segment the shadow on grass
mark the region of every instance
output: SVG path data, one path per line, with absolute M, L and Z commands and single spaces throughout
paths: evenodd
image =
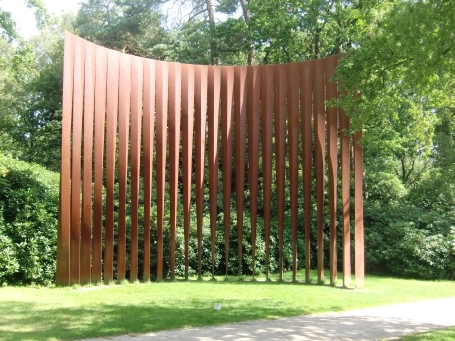
M 143 305 L 120 305 L 99 303 L 99 305 L 85 308 L 61 308 L 43 309 L 37 305 L 20 302 L 3 302 L 9 309 L 0 314 L 0 339 L 5 341 L 30 340 L 68 339 L 73 340 L 88 338 L 152 332 L 170 329 L 216 325 L 224 323 L 237 322 L 257 319 L 274 318 L 286 315 L 295 315 L 309 313 L 301 310 L 293 311 L 280 305 L 280 302 L 267 303 L 265 300 L 258 305 L 257 300 L 254 309 L 244 302 L 240 303 L 236 300 L 229 300 L 223 299 L 221 310 L 217 311 L 213 309 L 214 300 L 192 299 L 188 303 L 183 298 L 180 305 L 177 301 L 174 307 L 170 308 L 148 303 Z

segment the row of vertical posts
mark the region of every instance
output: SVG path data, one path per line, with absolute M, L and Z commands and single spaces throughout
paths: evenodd
M 299 227 L 305 231 L 305 282 L 310 280 L 311 219 L 312 197 L 316 199 L 317 227 L 317 267 L 318 281 L 324 280 L 324 235 L 328 232 L 330 240 L 330 283 L 335 284 L 337 276 L 337 246 L 342 245 L 343 285 L 351 286 L 351 242 L 350 201 L 351 163 L 354 167 L 355 206 L 354 213 L 356 286 L 363 286 L 362 148 L 359 143 L 361 132 L 354 134 L 352 141 L 349 135 L 349 118 L 340 108 L 327 106 L 326 101 L 338 97 L 337 83 L 330 82 L 339 56 L 291 64 L 256 66 L 205 66 L 163 62 L 127 55 L 97 46 L 67 32 L 65 38 L 61 174 L 57 266 L 57 284 L 66 285 L 125 279 L 127 239 L 131 241 L 130 250 L 129 280 L 138 279 L 139 231 L 143 234 L 143 278 L 150 279 L 151 239 L 157 246 L 156 280 L 163 280 L 163 230 L 165 215 L 165 190 L 169 187 L 170 277 L 175 280 L 175 252 L 178 215 L 183 215 L 185 279 L 189 273 L 190 213 L 196 209 L 198 252 L 198 276 L 202 274 L 202 235 L 205 186 L 209 188 L 212 275 L 215 270 L 218 182 L 222 181 L 225 257 L 225 272 L 228 276 L 232 175 L 235 176 L 238 253 L 239 269 L 242 265 L 245 172 L 248 168 L 248 180 L 253 274 L 256 266 L 256 242 L 258 218 L 258 196 L 262 191 L 266 273 L 269 277 L 270 243 L 272 186 L 276 188 L 279 258 L 279 278 L 283 279 L 286 168 L 289 172 L 292 248 L 292 279 L 297 280 L 297 240 Z M 298 227 L 299 182 L 303 182 L 304 226 Z M 156 235 L 151 235 L 151 209 L 156 206 Z M 127 194 L 128 182 L 130 186 L 131 224 L 127 224 Z M 114 209 L 118 200 L 117 240 L 114 240 Z M 337 209 L 337 179 L 341 180 L 341 210 Z M 144 226 L 139 226 L 139 202 L 144 204 Z M 328 178 L 328 209 L 324 207 L 326 178 Z M 325 231 L 324 220 L 327 210 L 329 214 L 329 229 Z M 337 228 L 342 228 L 342 241 L 337 240 Z M 152 198 L 152 183 L 156 183 L 156 197 Z M 116 248 L 116 272 L 114 277 L 114 244 Z M 337 215 L 340 210 L 342 224 L 337 227 Z M 179 181 L 183 182 L 183 194 L 179 195 Z M 262 188 L 259 187 L 258 173 L 262 173 Z M 143 195 L 139 198 L 141 180 L 143 184 Z M 178 210 L 178 201 L 183 202 L 182 211 Z M 316 183 L 314 194 L 312 190 L 313 178 Z M 118 198 L 114 189 L 118 184 Z M 208 167 L 208 180 L 204 175 Z

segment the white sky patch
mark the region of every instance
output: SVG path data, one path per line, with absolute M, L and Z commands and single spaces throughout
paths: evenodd
M 27 38 L 37 34 L 38 32 L 34 15 L 34 10 L 27 7 L 22 0 L 0 0 L 0 8 L 5 11 L 11 13 L 12 17 L 16 24 L 16 28 L 22 37 Z M 63 12 L 74 12 L 78 10 L 80 0 L 42 0 L 50 13 L 57 15 Z

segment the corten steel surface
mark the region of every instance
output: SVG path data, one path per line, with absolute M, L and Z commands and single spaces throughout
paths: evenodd
M 91 239 L 92 217 L 92 165 L 93 137 L 94 115 L 95 76 L 95 45 L 92 44 L 87 46 L 86 51 L 85 76 L 84 105 L 84 112 L 83 129 L 84 133 L 83 152 L 83 182 L 81 238 L 80 261 L 81 265 L 80 272 L 80 284 L 87 284 L 91 282 Z
M 202 249 L 203 227 L 203 217 L 205 169 L 206 165 L 205 160 L 206 136 L 206 120 L 207 96 L 208 66 L 196 66 L 195 71 L 195 138 L 196 160 L 196 200 L 197 222 L 198 255 L 198 278 L 202 279 Z
M 342 230 L 342 241 L 343 245 L 342 249 L 343 255 L 343 285 L 348 288 L 351 284 L 351 256 L 350 243 L 351 239 L 350 234 L 350 162 L 350 140 L 348 132 L 350 127 L 349 118 L 341 108 L 339 113 L 340 127 L 340 148 L 341 160 L 342 206 L 342 219 L 343 223 Z
M 362 137 L 362 132 L 359 131 L 354 134 L 354 172 L 355 194 L 355 276 L 356 286 L 361 287 L 363 286 L 364 278 L 364 236 L 363 213 L 363 151 L 359 142 Z
M 299 83 L 298 64 L 287 64 L 287 74 L 288 104 L 288 129 L 290 175 L 291 222 L 292 250 L 292 278 L 295 282 L 297 278 L 297 237 L 298 221 L 297 217 L 298 203 L 298 156 L 299 134 Z
M 272 155 L 273 117 L 273 97 L 269 95 L 273 92 L 273 84 L 274 80 L 273 75 L 273 70 L 271 66 L 264 66 L 260 68 L 261 74 L 261 102 L 262 146 L 262 161 L 263 183 L 264 230 L 265 248 L 266 257 L 265 262 L 266 278 L 269 279 L 270 244 L 271 198 L 272 172 Z
M 102 278 L 102 253 L 103 199 L 103 173 L 105 126 L 106 104 L 107 50 L 98 46 L 96 48 L 96 55 L 95 92 L 95 123 L 95 138 L 94 183 L 94 201 L 93 240 L 92 265 L 91 280 L 96 283 L 100 282 Z
M 245 157 L 246 147 L 245 143 L 235 143 L 235 161 L 236 177 L 235 181 L 236 187 L 236 200 L 237 222 L 237 231 L 238 241 L 237 245 L 238 253 L 238 274 L 241 274 L 243 256 L 242 251 L 242 247 L 244 219 L 244 209 L 245 167 Z M 245 141 L 246 138 L 247 92 L 246 84 L 247 80 L 247 67 L 239 66 L 234 68 L 234 99 L 235 141 Z
M 328 107 L 326 110 L 327 132 L 328 161 L 329 209 L 329 220 L 330 248 L 330 283 L 335 285 L 337 277 L 337 253 L 336 255 L 337 245 L 336 216 L 337 188 L 337 142 L 338 138 L 337 133 L 338 129 L 337 114 L 337 107 Z M 335 82 L 328 82 L 326 88 L 326 94 L 327 98 L 336 98 L 337 94 L 337 87 Z M 330 57 L 328 58 L 329 72 L 326 71 L 326 78 L 330 80 L 333 76 L 333 71 L 336 66 L 336 59 Z
M 284 222 L 284 210 L 285 190 L 284 186 L 285 182 L 285 168 L 286 138 L 286 73 L 280 65 L 273 66 L 275 75 L 274 104 L 275 114 L 274 112 L 275 130 L 275 154 L 276 164 L 275 169 L 276 173 L 277 209 L 278 231 L 279 255 L 278 254 L 279 270 L 279 279 L 283 280 L 284 262 L 283 256 Z
M 258 178 L 259 146 L 259 132 L 260 100 L 260 74 L 258 68 L 248 68 L 248 75 L 248 144 L 249 166 L 249 180 L 250 202 L 250 216 L 251 232 L 252 254 L 252 269 L 253 279 L 255 274 L 256 242 L 257 214 L 258 190 Z M 243 190 L 241 194 L 243 195 Z
M 325 81 L 323 65 L 324 60 L 319 59 L 315 61 L 314 86 L 313 92 L 314 100 L 313 106 L 314 110 L 314 125 L 315 135 L 314 140 L 315 158 L 316 185 L 317 217 L 317 272 L 318 282 L 322 282 L 324 277 L 324 193 L 325 150 L 325 110 L 324 106 L 325 92 L 324 85 Z
M 144 225 L 143 236 L 144 240 L 143 273 L 143 280 L 148 281 L 150 278 L 150 243 L 151 205 L 151 200 L 153 165 L 154 128 L 155 114 L 155 62 L 152 60 L 144 60 L 143 99 L 143 128 L 145 133 L 143 135 L 143 163 L 144 209 Z
M 351 148 L 353 148 L 355 207 L 354 220 L 356 286 L 362 286 L 364 273 L 362 182 L 363 176 L 361 132 L 356 133 L 350 143 L 349 119 L 341 109 L 327 106 L 324 101 L 338 97 L 337 85 L 330 81 L 339 56 L 312 61 L 280 65 L 227 67 L 190 65 L 150 60 L 104 49 L 66 32 L 65 40 L 60 203 L 57 258 L 57 285 L 64 285 L 124 279 L 129 274 L 128 280 L 157 278 L 158 282 L 168 276 L 174 280 L 176 275 L 176 251 L 184 256 L 184 276 L 187 280 L 191 270 L 202 276 L 204 215 L 210 215 L 211 273 L 237 274 L 228 265 L 230 247 L 237 248 L 238 273 L 242 272 L 244 242 L 252 245 L 248 256 L 252 273 L 261 266 L 269 279 L 271 258 L 277 259 L 280 280 L 287 265 L 292 269 L 292 280 L 299 280 L 297 268 L 305 268 L 305 282 L 310 280 L 310 265 L 318 267 L 318 281 L 324 280 L 324 239 L 329 239 L 330 284 L 336 283 L 338 255 L 343 263 L 343 284 L 349 287 L 351 274 L 350 223 L 349 217 Z M 197 268 L 190 269 L 190 238 L 197 238 Z M 337 206 L 337 180 L 341 180 L 341 210 Z M 216 249 L 221 246 L 225 264 L 217 264 Z M 265 257 L 258 257 L 258 240 L 264 241 Z M 177 250 L 177 235 L 183 234 L 182 251 Z M 237 245 L 230 245 L 233 234 L 237 234 Z M 317 255 L 315 264 L 310 263 L 311 254 Z M 277 241 L 279 247 L 273 250 L 271 240 Z M 196 226 L 191 225 L 191 216 L 196 217 Z M 337 241 L 337 229 L 341 232 L 342 240 Z M 337 216 L 343 224 L 337 228 Z M 206 200 L 204 193 L 207 188 L 209 196 Z M 250 233 L 246 241 L 245 230 Z
M 312 97 L 313 89 L 313 62 L 311 61 L 302 64 L 300 68 L 300 89 L 301 111 L 302 162 L 303 178 L 304 208 L 304 223 L 305 245 L 305 282 L 309 284 L 310 278 L 311 261 L 310 263 L 311 240 L 310 236 L 311 232 L 311 198 L 312 150 L 312 133 L 313 129 L 312 124 L 312 107 L 313 101 Z

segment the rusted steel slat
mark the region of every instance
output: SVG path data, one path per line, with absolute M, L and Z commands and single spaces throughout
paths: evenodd
M 118 171 L 119 193 L 118 237 L 117 246 L 117 281 L 125 280 L 126 268 L 126 204 L 128 173 L 128 154 L 130 117 L 131 87 L 131 56 L 126 54 L 121 54 L 120 59 L 119 101 L 118 136 L 119 143 L 118 146 L 118 153 L 119 167 Z
M 71 248 L 70 252 L 71 284 L 80 284 L 80 249 L 81 227 L 81 204 L 80 200 L 81 188 L 81 161 L 82 157 L 81 152 L 82 142 L 83 100 L 85 53 L 86 42 L 77 38 L 75 46 L 74 81 L 73 108 L 72 146 L 72 161 L 71 184 Z
M 271 205 L 271 193 L 272 171 L 272 146 L 273 124 L 273 90 L 274 78 L 273 67 L 269 66 L 260 66 L 261 74 L 261 112 L 262 134 L 261 138 L 262 144 L 262 161 L 263 183 L 264 217 L 265 248 L 266 256 L 266 278 L 269 279 L 270 251 L 270 227 Z
M 299 130 L 299 75 L 298 64 L 293 63 L 286 66 L 287 72 L 288 106 L 288 123 L 289 145 L 290 180 L 291 218 L 292 250 L 292 280 L 297 281 L 297 226 L 298 204 L 298 164 Z
M 157 281 L 163 280 L 163 235 L 164 213 L 165 170 L 166 166 L 166 146 L 168 103 L 168 80 L 169 64 L 164 62 L 157 62 L 156 63 L 156 147 L 156 163 L 157 181 L 156 179 L 157 193 L 156 203 L 157 207 L 157 237 L 156 241 L 157 247 Z
M 107 283 L 113 280 L 114 225 L 114 186 L 115 166 L 116 144 L 117 119 L 118 111 L 118 105 L 119 69 L 119 52 L 108 50 L 108 57 L 107 86 L 107 105 L 106 128 L 106 212 L 105 235 L 104 268 L 104 281 Z
M 95 104 L 95 146 L 94 175 L 95 179 L 94 190 L 94 211 L 93 234 L 92 269 L 92 282 L 97 283 L 101 282 L 102 276 L 102 237 L 103 215 L 103 171 L 104 147 L 105 131 L 106 109 L 107 50 L 96 45 L 96 59 Z
M 285 183 L 285 163 L 286 147 L 285 143 L 286 139 L 286 75 L 285 68 L 278 65 L 274 66 L 275 76 L 275 101 L 274 105 L 275 111 L 275 146 L 276 164 L 277 202 L 279 245 L 279 280 L 283 279 L 284 264 L 283 255 L 284 223 L 284 205 Z
M 88 284 L 91 280 L 91 239 L 92 217 L 92 168 L 94 112 L 95 78 L 95 45 L 88 43 L 86 47 L 85 78 L 84 105 L 84 113 L 83 122 L 84 126 L 83 135 L 83 185 L 82 208 L 81 246 L 81 252 L 80 284 Z
M 198 278 L 202 279 L 202 232 L 203 220 L 204 198 L 204 186 L 205 164 L 205 152 L 206 132 L 207 88 L 208 67 L 204 66 L 196 66 L 195 71 L 195 133 L 196 165 L 196 198 L 197 220 L 198 255 Z
M 260 98 L 260 75 L 258 67 L 250 67 L 248 73 L 248 136 L 249 170 L 250 207 L 251 231 L 252 253 L 252 273 L 253 279 L 255 274 L 256 248 L 257 211 L 258 192 L 259 152 Z
M 237 221 L 238 255 L 238 274 L 242 274 L 242 262 L 243 258 L 242 251 L 243 239 L 244 213 L 245 161 L 246 139 L 247 93 L 247 89 L 246 85 L 247 79 L 247 67 L 244 66 L 234 67 L 234 86 L 235 90 L 234 95 L 234 111 L 235 133 L 235 148 L 236 200 Z
M 225 275 L 228 276 L 229 243 L 230 223 L 230 204 L 231 198 L 232 168 L 232 111 L 233 95 L 234 73 L 234 67 L 221 67 L 221 106 L 222 110 L 221 114 L 222 118 L 222 164 L 223 186 L 223 213 L 224 231 L 225 253 Z
M 349 119 L 345 112 L 340 107 L 340 137 L 341 159 L 342 204 L 343 234 L 343 286 L 348 287 L 351 285 L 351 269 L 350 246 L 350 148 L 349 127 L 350 129 Z
M 205 139 L 208 132 L 212 275 L 214 274 L 218 204 L 218 168 L 220 103 L 221 115 L 224 233 L 226 276 L 228 274 L 232 177 L 232 133 L 235 126 L 236 199 L 239 270 L 242 266 L 245 150 L 248 145 L 252 262 L 253 274 L 255 269 L 259 151 L 259 140 L 261 144 L 264 202 L 264 223 L 266 246 L 266 276 L 269 276 L 272 163 L 272 152 L 275 147 L 276 164 L 279 276 L 283 279 L 284 215 L 287 142 L 289 151 L 293 279 L 297 280 L 297 236 L 299 127 L 302 131 L 302 155 L 305 226 L 305 281 L 310 281 L 310 242 L 312 143 L 312 115 L 314 111 L 314 141 L 317 215 L 318 281 L 324 281 L 324 199 L 325 151 L 327 147 L 330 224 L 330 282 L 335 285 L 337 274 L 336 206 L 337 194 L 337 108 L 325 108 L 324 100 L 337 97 L 336 84 L 329 82 L 339 56 L 284 66 L 242 67 L 195 66 L 153 61 L 109 51 L 66 33 L 63 96 L 61 182 L 59 211 L 57 284 L 100 282 L 104 263 L 104 282 L 113 281 L 114 227 L 114 185 L 118 136 L 119 173 L 117 279 L 122 281 L 126 272 L 126 213 L 128 170 L 128 154 L 131 148 L 131 258 L 130 279 L 135 280 L 138 275 L 138 217 L 142 114 L 144 122 L 144 280 L 150 279 L 150 256 L 151 198 L 154 125 L 156 111 L 157 203 L 157 280 L 163 280 L 163 238 L 168 116 L 169 108 L 170 172 L 171 278 L 175 277 L 175 240 L 177 224 L 180 135 L 180 116 L 182 111 L 183 222 L 185 242 L 185 277 L 188 278 L 193 132 L 195 127 L 196 191 L 198 252 L 198 276 L 202 276 L 202 237 L 204 198 Z M 349 213 L 350 139 L 346 132 L 349 128 L 349 118 L 340 109 L 341 186 L 343 210 L 343 286 L 350 286 L 350 228 Z M 355 233 L 355 261 L 356 287 L 362 287 L 364 279 L 363 174 L 361 135 L 361 130 L 354 137 Z M 102 184 L 104 170 L 106 173 L 105 248 L 102 262 L 103 189 Z M 92 214 L 92 165 L 94 161 L 94 210 Z M 106 142 L 106 163 L 103 169 L 104 138 Z M 259 110 L 263 136 L 259 137 Z M 130 108 L 131 112 L 131 145 L 129 140 Z M 93 242 L 91 246 L 91 226 L 93 213 Z M 248 125 L 248 144 L 245 130 Z M 117 114 L 119 123 L 117 137 Z
M 143 149 L 144 167 L 143 171 L 144 193 L 144 239 L 143 280 L 146 281 L 150 280 L 150 225 L 152 182 L 153 151 L 154 133 L 155 107 L 155 61 L 146 59 L 144 61 L 144 72 L 143 103 L 144 107 L 143 116 Z
M 138 57 L 132 57 L 131 99 L 131 231 L 130 276 L 130 281 L 134 281 L 138 279 L 138 220 L 139 198 L 140 157 L 141 151 L 141 137 L 142 109 L 143 69 L 143 59 Z
M 364 284 L 364 236 L 363 213 L 363 150 L 360 141 L 362 137 L 362 131 L 360 130 L 354 134 L 354 168 L 355 198 L 355 286 L 358 288 L 362 288 Z
M 302 142 L 302 157 L 303 179 L 304 203 L 304 222 L 305 244 L 305 282 L 310 283 L 311 255 L 311 203 L 312 199 L 311 194 L 311 185 L 312 179 L 311 175 L 312 163 L 312 141 L 313 85 L 313 60 L 300 64 L 300 85 L 301 107 L 301 120 Z
M 191 65 L 183 65 L 182 76 L 182 134 L 183 172 L 183 189 L 184 203 L 183 207 L 184 213 L 184 231 L 185 253 L 185 279 L 188 279 L 189 267 L 189 248 L 190 226 L 191 193 L 192 158 L 194 116 L 194 78 L 195 66 Z
M 315 141 L 315 154 L 316 188 L 317 212 L 318 235 L 317 240 L 318 249 L 317 254 L 317 263 L 318 282 L 321 283 L 324 279 L 324 217 L 324 180 L 325 158 L 325 131 L 324 98 L 324 61 L 321 59 L 315 61 L 314 97 Z
M 208 66 L 208 127 L 209 149 L 209 189 L 210 211 L 211 244 L 212 272 L 212 277 L 214 276 L 215 268 L 216 227 L 217 215 L 218 171 L 219 127 L 220 90 L 220 68 L 213 66 Z
M 171 280 L 175 280 L 175 242 L 176 230 L 177 208 L 179 157 L 180 133 L 181 90 L 181 79 L 182 73 L 181 64 L 175 63 L 170 63 L 169 66 L 169 159 L 170 166 L 169 171 L 170 195 L 170 262 Z
M 336 213 L 337 207 L 336 205 L 337 197 L 337 142 L 338 138 L 337 133 L 338 129 L 337 108 L 333 106 L 329 106 L 327 109 L 327 134 L 328 156 L 329 199 L 330 219 L 330 223 L 329 227 L 330 233 L 330 284 L 335 286 L 337 279 L 337 246 Z M 329 100 L 335 99 L 337 95 L 337 87 L 336 83 L 331 81 L 337 62 L 337 56 L 328 57 L 326 64 L 325 81 L 326 79 L 326 99 Z
M 74 54 L 75 36 L 65 31 L 64 54 L 63 85 L 62 108 L 62 129 L 60 187 L 59 200 L 59 214 L 57 248 L 57 258 L 56 281 L 57 285 L 62 286 L 70 285 L 70 244 L 71 236 L 70 232 L 71 224 L 71 133 L 72 111 L 73 88 L 74 70 Z

